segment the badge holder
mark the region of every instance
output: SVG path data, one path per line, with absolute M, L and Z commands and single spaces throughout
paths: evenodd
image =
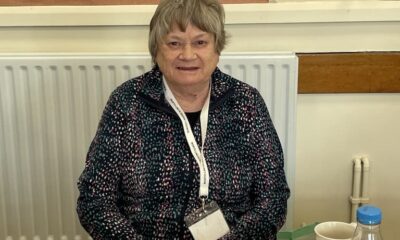
M 189 229 L 192 235 L 195 240 L 215 240 L 223 236 L 228 233 L 230 229 L 226 222 L 222 212 L 216 202 L 212 201 L 206 204 L 204 199 L 202 199 L 202 207 L 185 217 L 185 222 Z

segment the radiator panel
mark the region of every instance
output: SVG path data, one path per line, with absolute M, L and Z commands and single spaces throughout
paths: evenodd
M 17 239 L 88 239 L 87 235 L 80 225 L 76 215 L 75 207 L 78 194 L 76 182 L 84 166 L 85 156 L 106 102 L 112 90 L 126 80 L 144 73 L 152 67 L 150 57 L 146 55 L 112 56 L 92 55 L 88 56 L 76 55 L 52 55 L 50 56 L 0 56 L 0 239 L 12 240 Z M 284 149 L 286 169 L 289 185 L 293 187 L 295 151 L 295 117 L 297 86 L 297 57 L 293 54 L 267 54 L 261 55 L 222 55 L 219 66 L 221 70 L 255 87 L 259 90 L 267 104 Z M 292 216 L 292 200 L 290 200 L 287 225 L 291 226 Z

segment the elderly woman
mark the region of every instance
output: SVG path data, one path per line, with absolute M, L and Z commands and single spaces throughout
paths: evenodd
M 149 48 L 155 65 L 152 70 L 121 85 L 112 94 L 106 106 L 95 137 L 88 152 L 86 166 L 78 182 L 80 193 L 77 210 L 82 225 L 94 239 L 275 239 L 277 232 L 284 224 L 289 191 L 284 174 L 282 149 L 264 101 L 256 89 L 221 72 L 217 67 L 219 56 L 226 43 L 226 34 L 224 30 L 224 10 L 217 0 L 163 0 L 159 5 L 150 23 Z

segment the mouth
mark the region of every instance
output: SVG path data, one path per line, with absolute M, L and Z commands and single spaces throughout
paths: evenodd
M 195 71 L 199 69 L 199 67 L 190 67 L 178 66 L 177 69 L 183 71 Z

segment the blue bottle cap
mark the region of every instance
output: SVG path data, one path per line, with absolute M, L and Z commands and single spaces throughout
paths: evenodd
M 374 225 L 379 224 L 381 223 L 382 215 L 380 208 L 370 205 L 363 205 L 357 209 L 357 219 L 361 224 L 370 225 Z

